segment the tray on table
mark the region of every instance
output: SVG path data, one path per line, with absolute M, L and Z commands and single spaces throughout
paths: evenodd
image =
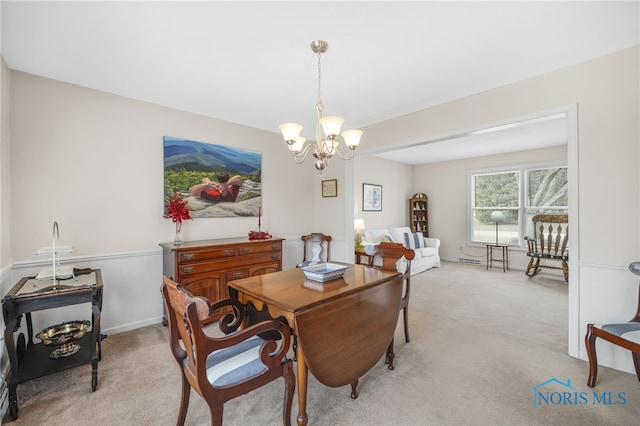
M 307 279 L 319 282 L 324 282 L 340 278 L 343 276 L 345 271 L 348 267 L 344 265 L 329 263 L 319 263 L 299 268 L 304 272 Z

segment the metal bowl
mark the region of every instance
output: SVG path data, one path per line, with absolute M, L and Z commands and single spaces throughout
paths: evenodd
M 44 329 L 36 335 L 46 346 L 55 346 L 60 345 L 77 340 L 83 337 L 91 324 L 90 321 L 84 320 L 78 320 L 76 321 L 71 321 L 56 325 L 51 326 Z
M 59 346 L 49 356 L 55 359 L 63 357 L 67 357 L 76 353 L 80 350 L 80 345 L 73 343 L 83 337 L 91 324 L 89 320 L 76 320 L 48 327 L 39 332 L 36 337 L 42 340 L 43 344 L 49 346 Z

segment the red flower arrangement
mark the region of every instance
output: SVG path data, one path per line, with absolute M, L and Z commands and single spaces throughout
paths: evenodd
M 173 222 L 182 223 L 182 221 L 188 219 L 192 219 L 189 211 L 186 206 L 187 206 L 188 202 L 184 200 L 182 194 L 175 192 L 167 198 L 168 201 L 166 207 L 167 213 L 163 216 L 166 218 L 171 218 Z

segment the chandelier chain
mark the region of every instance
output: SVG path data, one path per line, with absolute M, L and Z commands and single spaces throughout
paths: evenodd
M 321 104 L 322 104 L 321 95 L 321 53 L 318 53 L 318 59 L 317 63 L 318 73 L 318 103 Z

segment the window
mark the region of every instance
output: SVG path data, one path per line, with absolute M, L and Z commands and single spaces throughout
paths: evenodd
M 560 167 L 522 167 L 497 171 L 470 172 L 470 228 L 469 242 L 474 243 L 498 243 L 517 246 L 524 246 L 524 236 L 532 234 L 531 218 L 538 213 L 568 213 L 568 193 L 567 166 Z M 502 212 L 505 219 L 496 226 L 496 222 L 490 220 L 491 213 L 496 210 Z

